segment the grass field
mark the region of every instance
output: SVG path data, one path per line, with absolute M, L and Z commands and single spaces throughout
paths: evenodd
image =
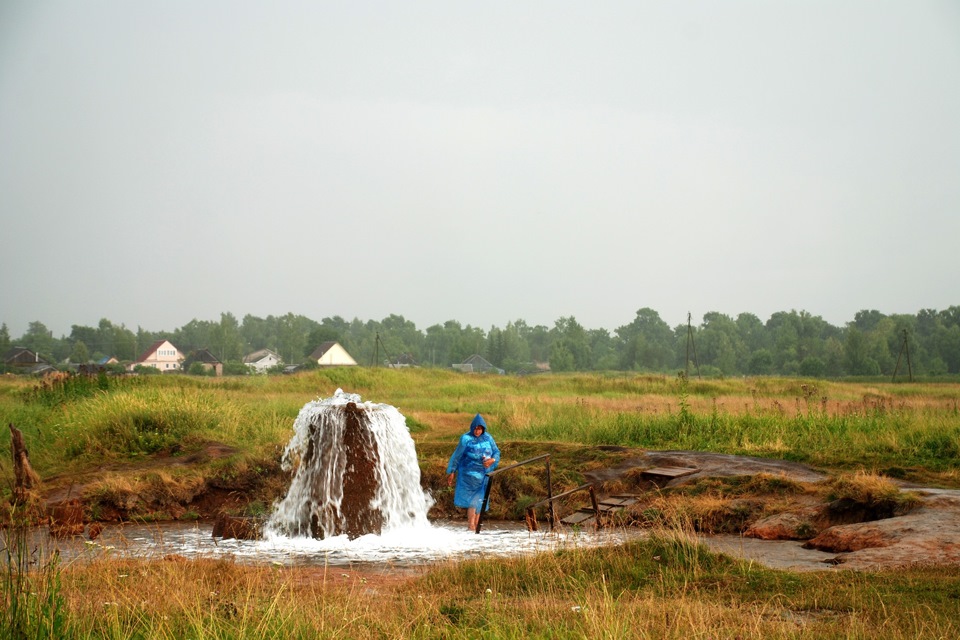
M 0 417 L 22 431 L 46 493 L 77 487 L 92 518 L 127 504 L 126 516 L 158 519 L 190 516 L 200 496 L 221 491 L 244 496 L 230 508 L 262 511 L 287 482 L 277 463 L 299 409 L 310 400 L 331 396 L 337 388 L 397 407 L 407 417 L 426 488 L 442 487 L 446 459 L 475 412 L 483 413 L 503 452 L 504 464 L 550 451 L 559 488 L 578 486 L 585 470 L 612 464 L 638 449 L 689 449 L 800 461 L 838 476 L 896 477 L 954 489 L 960 487 L 960 384 L 892 384 L 780 379 L 684 380 L 663 375 L 581 374 L 520 377 L 467 375 L 437 370 L 349 368 L 280 377 L 210 379 L 183 376 L 48 382 L 7 377 L 0 379 Z M 374 575 L 333 576 L 313 570 L 241 566 L 228 561 L 168 562 L 103 561 L 60 568 L 53 559 L 32 557 L 16 545 L 16 526 L 5 529 L 4 631 L 24 637 L 137 638 L 372 637 L 569 637 L 960 638 L 960 583 L 955 568 L 920 567 L 888 572 L 783 573 L 713 555 L 693 542 L 684 524 L 673 521 L 646 540 L 619 547 L 441 566 L 414 578 L 388 579 Z M 507 482 L 493 517 L 519 517 L 515 503 L 543 486 L 532 471 Z M 25 514 L 9 506 L 13 473 L 8 461 L 2 465 L 7 522 Z M 454 512 L 440 501 L 437 518 Z M 3 430 L 0 447 L 9 448 L 9 430 Z

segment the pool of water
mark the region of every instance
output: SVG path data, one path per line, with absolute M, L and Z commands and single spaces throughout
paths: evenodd
M 107 525 L 94 542 L 81 537 L 52 539 L 45 528 L 35 530 L 31 546 L 47 557 L 56 550 L 64 563 L 80 562 L 109 557 L 128 558 L 160 558 L 173 555 L 189 558 L 231 558 L 240 563 L 292 566 L 393 566 L 399 568 L 422 566 L 445 561 L 528 554 L 567 548 L 579 548 L 618 544 L 641 535 L 640 531 L 622 530 L 546 531 L 528 532 L 523 523 L 507 522 L 485 522 L 480 534 L 468 531 L 463 523 L 436 523 L 430 526 L 363 536 L 350 541 L 345 535 L 326 539 L 270 537 L 254 541 L 212 538 L 212 523 L 172 523 Z

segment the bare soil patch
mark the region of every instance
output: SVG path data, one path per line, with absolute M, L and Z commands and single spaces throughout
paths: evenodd
M 677 502 L 685 500 L 701 510 L 693 524 L 706 533 L 738 533 L 744 537 L 768 540 L 802 540 L 807 548 L 834 553 L 827 561 L 831 565 L 854 569 L 870 569 L 925 565 L 960 566 L 960 490 L 928 488 L 894 481 L 904 490 L 916 494 L 908 511 L 900 512 L 885 505 L 859 504 L 841 500 L 830 501 L 811 491 L 787 495 L 761 493 L 727 499 L 685 496 L 676 498 Z M 630 507 L 631 522 L 643 525 L 673 491 L 682 496 L 684 487 L 709 486 L 710 479 L 762 475 L 814 487 L 829 480 L 829 474 L 789 461 L 692 451 L 651 451 L 625 461 L 616 467 L 587 472 L 588 479 L 602 486 L 615 487 L 631 486 L 640 490 L 638 503 Z M 697 472 L 670 480 L 643 479 L 643 471 L 657 467 L 695 467 Z M 733 523 L 734 530 L 722 528 Z

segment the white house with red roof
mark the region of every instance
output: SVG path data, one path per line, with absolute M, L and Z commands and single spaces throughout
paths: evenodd
M 163 372 L 167 372 L 180 371 L 184 355 L 171 343 L 167 340 L 160 340 L 151 345 L 128 369 L 133 370 L 137 365 L 152 367 Z

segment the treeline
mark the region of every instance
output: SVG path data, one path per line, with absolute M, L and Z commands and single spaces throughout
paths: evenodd
M 522 319 L 486 330 L 452 320 L 421 330 L 403 316 L 392 315 L 380 321 L 346 320 L 337 316 L 316 321 L 297 314 L 261 317 L 246 315 L 240 322 L 232 313 L 222 313 L 219 321 L 194 320 L 171 332 L 133 331 L 102 318 L 97 327 L 73 325 L 69 336 L 55 337 L 41 322 L 31 322 L 25 335 L 12 339 L 5 323 L 0 328 L 0 352 L 14 346 L 30 348 L 53 363 L 91 363 L 112 355 L 122 362 L 135 362 L 141 352 L 158 340 L 168 339 L 184 353 L 204 347 L 225 363 L 227 372 L 242 372 L 242 356 L 265 347 L 278 353 L 287 364 L 301 363 L 322 342 L 338 341 L 362 366 L 402 361 L 425 367 L 448 367 L 477 353 L 506 372 L 536 371 L 545 362 L 554 371 L 624 370 L 674 373 L 683 369 L 703 375 L 772 375 L 826 377 L 892 375 L 895 370 L 906 374 L 908 365 L 914 375 L 934 376 L 960 373 L 960 305 L 943 310 L 923 309 L 914 315 L 861 311 L 841 328 L 805 311 L 776 312 L 765 322 L 749 312 L 733 317 L 715 312 L 706 313 L 700 325 L 670 327 L 652 308 L 641 308 L 631 322 L 613 330 L 584 328 L 573 316 L 559 318 L 552 327 L 527 325 Z

